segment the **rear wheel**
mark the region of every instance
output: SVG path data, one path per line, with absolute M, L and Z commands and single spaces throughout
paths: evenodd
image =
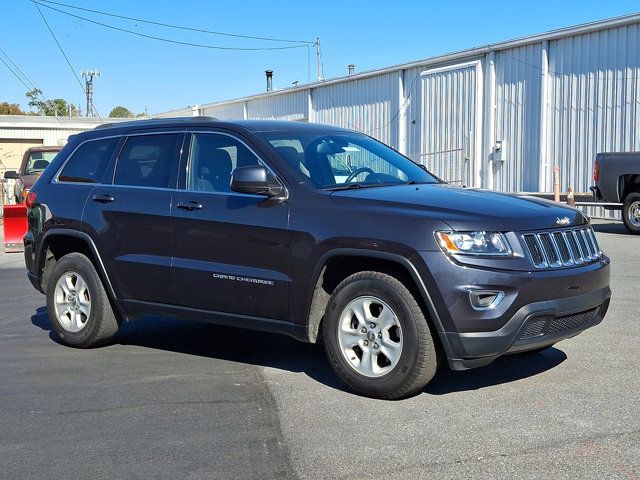
M 323 339 L 328 359 L 337 376 L 350 390 L 363 395 L 377 398 L 394 399 L 412 394 L 422 389 L 436 374 L 438 360 L 434 343 L 427 321 L 416 299 L 408 289 L 395 277 L 379 272 L 357 272 L 347 278 L 336 288 L 329 301 L 323 325 Z
M 623 203 L 623 221 L 627 229 L 634 234 L 640 234 L 640 193 L 638 192 L 628 194 Z
M 99 276 L 90 260 L 85 256 L 79 253 L 72 253 L 62 257 L 55 265 L 50 275 L 46 291 L 48 313 L 53 329 L 62 342 L 70 346 L 81 348 L 87 348 L 109 343 L 118 332 L 119 325 Z

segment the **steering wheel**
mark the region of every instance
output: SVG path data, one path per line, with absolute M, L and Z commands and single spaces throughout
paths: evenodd
M 345 183 L 349 183 L 350 182 L 357 176 L 362 173 L 367 172 L 370 174 L 374 174 L 374 172 L 371 168 L 367 167 L 360 167 L 355 170 L 345 179 Z

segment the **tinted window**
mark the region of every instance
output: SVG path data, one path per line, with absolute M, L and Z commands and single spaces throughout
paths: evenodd
M 231 173 L 235 168 L 259 164 L 258 158 L 240 141 L 230 136 L 218 134 L 194 134 L 192 137 L 187 188 L 191 190 L 202 191 L 231 192 L 230 185 Z
M 133 136 L 128 138 L 118 160 L 114 180 L 114 184 L 150 187 L 168 188 L 171 175 L 177 164 L 182 144 L 183 133 L 165 134 Z
M 58 177 L 59 181 L 74 182 L 97 183 L 101 181 L 108 163 L 120 138 L 109 138 L 99 140 L 89 141 L 81 145 L 73 154 Z

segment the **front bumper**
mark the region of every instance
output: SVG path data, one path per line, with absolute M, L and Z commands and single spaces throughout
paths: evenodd
M 558 341 L 572 337 L 602 321 L 608 309 L 611 293 L 608 286 L 594 292 L 574 297 L 533 303 L 523 307 L 498 331 L 462 333 L 446 332 L 447 340 L 454 355 L 447 360 L 452 370 L 463 370 L 487 365 L 501 355 L 536 349 L 552 345 Z
M 581 267 L 535 271 L 512 271 L 470 267 L 455 262 L 439 252 L 422 252 L 421 256 L 428 268 L 423 277 L 437 313 L 441 327 L 438 332 L 451 368 L 457 371 L 486 365 L 502 355 L 544 347 L 573 336 L 601 322 L 607 310 L 611 293 L 609 285 L 610 275 L 609 259 L 603 256 L 601 260 Z M 501 303 L 494 308 L 478 311 L 471 306 L 469 299 L 469 290 L 497 290 L 505 293 Z

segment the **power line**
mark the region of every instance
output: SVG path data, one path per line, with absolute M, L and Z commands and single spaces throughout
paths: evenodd
M 307 47 L 306 43 L 297 45 L 273 47 L 227 47 L 214 45 L 186 42 L 142 33 L 108 24 L 100 22 L 68 12 L 34 0 L 31 1 L 35 4 L 47 8 L 72 17 L 110 29 L 138 36 L 149 39 L 175 44 L 194 47 L 218 50 L 235 51 L 269 51 L 293 49 Z
M 15 77 L 29 90 L 33 90 L 25 81 L 25 79 L 21 78 L 15 70 L 0 56 L 0 60 Z M 55 115 L 54 117 L 61 125 L 66 126 L 66 124 L 61 120 L 59 116 Z M 14 63 L 6 53 L 4 50 L 0 49 L 9 60 L 13 64 Z M 45 99 L 47 98 L 41 97 L 36 93 L 36 96 L 42 101 L 49 101 Z M 52 103 L 52 104 L 57 112 L 60 113 L 56 105 Z M 36 92 L 40 90 L 34 85 Z
M 543 66 L 533 64 L 520 59 L 501 50 L 497 50 L 489 47 L 490 50 L 496 53 L 507 57 L 517 62 L 536 70 L 543 72 Z M 637 80 L 639 77 L 635 75 L 629 76 L 621 76 L 615 77 L 595 75 L 592 76 L 587 74 L 585 78 L 596 80 Z M 550 69 L 546 71 L 550 74 L 561 77 L 567 76 L 567 77 L 580 75 L 580 73 L 562 72 L 551 70 Z
M 123 19 L 154 25 L 170 28 L 209 34 L 223 36 L 256 40 L 292 43 L 313 44 L 316 42 L 310 41 L 273 38 L 229 33 L 184 26 L 148 20 L 90 9 L 53 1 L 49 0 L 39 0 L 42 2 L 93 13 Z
M 86 95 L 85 89 L 69 59 L 54 33 L 45 17 L 40 8 L 38 2 L 32 0 L 50 33 L 67 63 L 78 83 L 83 92 Z M 104 123 L 101 117 L 95 107 L 94 110 L 100 121 Z
M 19 72 L 23 79 L 24 79 L 32 86 L 28 86 L 26 87 L 30 90 L 37 89 L 37 86 L 35 84 L 29 77 L 12 59 L 6 52 L 6 51 L 1 48 L 0 47 L 0 51 L 18 72 Z
M 61 113 L 57 105 L 40 94 L 42 91 L 29 77 L 13 60 L 6 51 L 0 48 L 0 52 L 4 55 L 14 68 L 9 67 L 0 55 L 0 59 L 21 83 L 26 87 L 28 91 L 33 91 L 36 98 L 42 102 L 47 103 L 54 108 L 57 114 L 64 118 L 67 112 Z M 15 72 L 18 71 L 22 76 L 22 78 Z M 62 125 L 62 122 L 59 118 L 58 120 Z

